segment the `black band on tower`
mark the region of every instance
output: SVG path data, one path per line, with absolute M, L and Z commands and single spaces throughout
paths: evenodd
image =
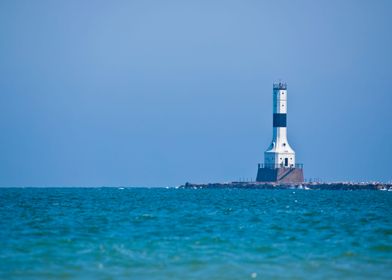
M 278 113 L 274 113 L 273 116 L 273 127 L 286 127 L 287 125 L 287 114 Z

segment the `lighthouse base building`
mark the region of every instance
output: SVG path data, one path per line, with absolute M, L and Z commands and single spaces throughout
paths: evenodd
M 280 82 L 273 84 L 273 138 L 270 145 L 264 154 L 264 164 L 258 164 L 258 171 L 256 179 L 257 182 L 267 182 L 290 183 L 299 183 L 304 181 L 303 168 L 303 164 L 296 164 L 295 153 L 293 149 L 290 146 L 287 139 L 287 84 Z
M 279 167 L 273 168 L 259 164 L 258 169 L 256 181 L 259 182 L 265 182 L 288 183 L 300 183 L 304 182 L 304 175 L 302 166 L 292 167 L 284 168 L 286 167 Z

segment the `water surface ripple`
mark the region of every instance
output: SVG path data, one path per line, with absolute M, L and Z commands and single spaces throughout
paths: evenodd
M 392 192 L 370 191 L 330 191 L 225 189 L 101 188 L 9 188 L 0 190 L 0 279 L 7 279 L 271 279 L 392 279 Z

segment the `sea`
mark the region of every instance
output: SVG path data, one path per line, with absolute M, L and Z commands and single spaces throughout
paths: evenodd
M 234 189 L 121 188 L 0 188 L 0 279 L 392 279 L 392 192 L 372 191 L 284 190 Z

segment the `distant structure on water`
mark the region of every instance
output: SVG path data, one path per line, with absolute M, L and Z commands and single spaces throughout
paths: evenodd
M 259 164 L 256 180 L 258 182 L 268 182 L 291 183 L 299 183 L 304 181 L 303 168 L 303 164 L 296 164 L 295 153 L 288 143 L 287 136 L 287 84 L 283 82 L 273 83 L 273 137 L 272 142 L 264 154 L 264 164 Z

